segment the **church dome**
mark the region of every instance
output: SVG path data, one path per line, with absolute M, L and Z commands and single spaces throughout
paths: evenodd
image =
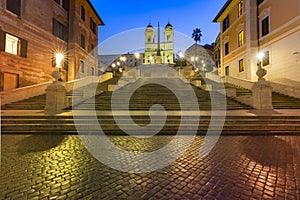
M 170 23 L 169 21 L 165 28 L 169 28 L 167 27 L 173 28 L 173 27 Z
M 146 27 L 148 28 L 153 28 L 153 27 L 150 22 L 148 26 Z

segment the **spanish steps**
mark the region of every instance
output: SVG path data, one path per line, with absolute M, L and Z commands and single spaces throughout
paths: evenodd
M 6 105 L 2 109 L 1 130 L 3 134 L 77 134 L 76 126 L 74 124 L 74 119 L 72 114 L 72 110 L 80 111 L 81 115 L 76 117 L 80 119 L 75 122 L 87 127 L 93 125 L 90 119 L 89 114 L 91 110 L 96 110 L 98 121 L 106 135 L 127 135 L 119 128 L 126 126 L 130 128 L 130 122 L 126 117 L 122 118 L 122 110 L 120 110 L 120 116 L 113 116 L 111 109 L 111 99 L 113 92 L 107 90 L 108 85 L 117 83 L 118 77 L 115 78 L 98 85 L 97 90 L 103 91 L 94 98 L 88 99 L 77 105 L 72 108 L 67 108 L 65 113 L 54 116 L 48 116 L 43 114 L 43 110 L 45 106 L 45 95 L 35 97 L 18 102 Z M 266 114 L 257 114 L 250 106 L 244 105 L 231 98 L 226 97 L 226 116 L 222 134 L 230 135 L 241 134 L 296 134 L 300 133 L 300 116 L 274 114 L 270 115 Z M 129 105 L 129 109 L 132 118 L 135 123 L 141 126 L 147 126 L 151 121 L 148 111 L 153 104 L 161 104 L 165 109 L 167 113 L 166 122 L 158 134 L 176 134 L 179 128 L 182 117 L 180 112 L 182 108 L 175 95 L 167 88 L 158 84 L 146 84 L 136 90 L 130 98 Z M 222 121 L 222 116 L 211 117 L 211 93 L 214 93 L 214 98 L 224 99 L 223 95 L 212 91 L 206 91 L 198 87 L 192 86 L 197 97 L 200 113 L 200 121 L 192 116 L 199 116 L 199 112 L 192 112 L 189 123 L 183 125 L 187 135 L 190 129 L 196 128 L 199 135 L 206 134 L 207 129 L 214 130 L 214 127 L 209 127 L 212 120 L 218 121 Z M 298 99 L 275 93 L 273 93 L 273 99 L 274 113 L 281 109 L 300 109 L 300 104 Z M 168 79 L 175 87 L 180 89 L 186 83 L 179 79 L 175 78 Z M 236 87 L 237 91 L 237 95 L 250 95 L 251 91 L 241 88 Z M 130 84 L 119 89 L 125 96 Z M 16 112 L 16 114 L 5 114 L 5 111 Z M 224 87 L 235 87 L 226 83 Z M 115 117 L 121 119 L 116 124 Z M 212 82 L 201 78 L 203 82 Z M 28 114 L 19 114 L 22 110 Z M 224 109 L 216 105 L 214 106 L 218 109 Z M 142 78 L 137 81 L 143 81 Z M 189 109 L 189 105 L 185 108 Z

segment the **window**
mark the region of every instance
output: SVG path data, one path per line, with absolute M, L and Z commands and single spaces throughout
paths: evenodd
M 170 35 L 167 35 L 167 41 L 170 42 Z
M 90 28 L 95 34 L 96 32 L 96 23 L 92 20 L 94 19 L 90 18 Z
M 228 16 L 224 19 L 223 24 L 223 32 L 225 32 L 229 27 L 229 16 Z
M 261 23 L 262 27 L 262 36 L 264 36 L 268 34 L 269 32 L 269 17 L 267 17 L 263 19 Z
M 68 10 L 69 8 L 69 0 L 55 0 L 55 2 L 65 9 Z
M 56 3 L 62 6 L 63 4 L 63 0 L 55 0 Z
M 224 46 L 224 49 L 225 55 L 229 54 L 229 42 L 226 42 Z
M 19 43 L 19 38 L 16 37 L 6 33 L 5 46 L 5 52 L 10 53 L 16 55 L 18 55 Z
M 11 54 L 17 55 L 23 57 L 27 57 L 27 48 L 28 44 L 27 40 L 14 36 L 13 35 L 0 30 L 0 51 L 4 51 Z
M 243 72 L 244 70 L 244 60 L 242 59 L 240 60 L 239 61 L 239 72 Z
M 226 66 L 225 69 L 225 76 L 229 76 L 229 66 Z
M 242 16 L 243 14 L 243 0 L 241 0 L 238 5 L 238 17 Z
M 265 51 L 264 54 L 264 56 L 262 62 L 262 66 L 264 66 L 264 67 L 269 65 L 270 64 L 269 57 L 269 51 Z
M 243 30 L 239 32 L 238 35 L 238 47 L 239 47 L 243 46 L 244 42 L 244 31 Z
M 81 35 L 81 39 L 80 43 L 82 48 L 85 49 L 85 37 L 82 33 Z
M 94 76 L 95 74 L 95 68 L 93 67 L 91 67 L 91 76 Z
M 85 20 L 85 15 L 86 17 L 85 13 L 85 9 L 82 5 L 81 8 L 81 18 L 84 22 Z
M 19 16 L 20 16 L 21 8 L 21 0 L 7 0 L 6 3 L 6 9 L 15 14 Z
M 80 61 L 80 71 L 81 73 L 85 73 L 85 63 L 82 61 Z
M 53 19 L 53 34 L 57 37 L 61 39 L 66 41 L 67 39 L 67 29 L 63 24 L 59 22 L 55 19 Z
M 151 37 L 148 37 L 148 43 L 152 42 L 151 41 Z

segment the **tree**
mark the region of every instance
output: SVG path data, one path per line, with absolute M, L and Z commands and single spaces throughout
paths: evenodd
M 202 35 L 202 30 L 201 32 L 200 28 L 197 28 L 193 30 L 192 38 L 194 39 L 195 43 L 195 57 L 196 59 L 197 51 L 197 46 L 198 40 L 200 43 Z M 196 66 L 196 61 L 195 64 Z
M 198 28 L 197 28 L 193 30 L 192 38 L 193 38 L 196 44 L 197 44 L 198 40 L 200 43 L 202 35 L 202 31 Z

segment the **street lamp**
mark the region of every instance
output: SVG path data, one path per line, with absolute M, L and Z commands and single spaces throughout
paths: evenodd
M 149 57 L 150 65 L 153 58 L 153 56 L 149 56 Z
M 180 66 L 182 66 L 183 58 L 184 58 L 184 54 L 181 50 L 178 54 L 179 58 L 181 62 Z
M 139 65 L 138 64 L 138 61 L 140 57 L 140 53 L 136 52 L 134 55 L 135 59 L 136 59 L 136 63 L 135 66 Z
M 122 64 L 122 70 L 124 68 L 124 64 L 126 61 L 127 60 L 125 56 L 121 56 L 120 59 L 120 60 Z
M 263 52 L 259 52 L 257 55 L 257 58 L 259 62 L 258 65 L 258 69 L 261 69 L 262 64 L 264 56 L 264 53 Z
M 56 53 L 55 58 L 56 56 L 56 67 L 59 69 L 61 69 L 62 65 L 61 67 L 62 63 L 63 59 L 64 59 L 64 55 L 61 53 Z
M 111 67 L 112 65 L 113 75 L 115 75 L 115 69 L 116 65 L 117 64 L 113 63 L 112 63 Z

